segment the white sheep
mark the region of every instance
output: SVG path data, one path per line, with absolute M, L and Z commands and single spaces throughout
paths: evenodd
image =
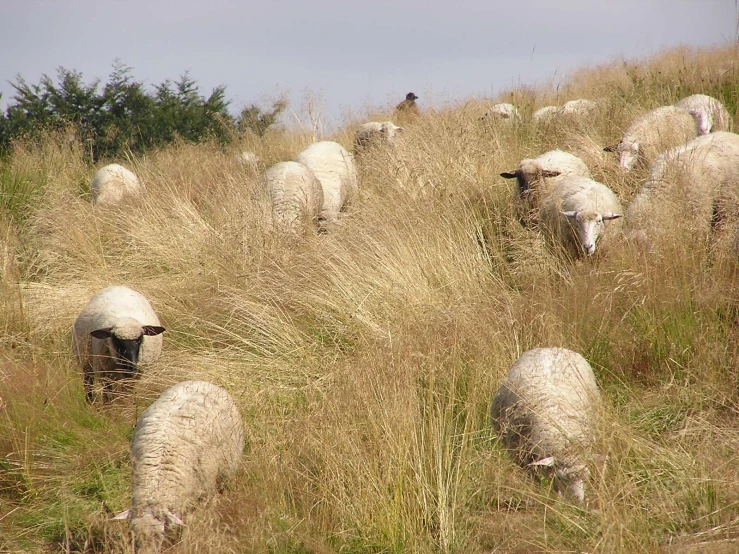
M 516 179 L 517 185 L 513 191 L 514 209 L 519 220 L 524 224 L 533 223 L 538 212 L 541 199 L 553 185 L 567 175 L 578 175 L 590 178 L 592 176 L 587 166 L 581 159 L 574 155 L 560 150 L 552 150 L 531 159 L 523 159 L 515 170 L 501 173 L 500 176 L 509 179 Z
M 576 99 L 566 102 L 560 109 L 560 114 L 567 116 L 578 116 L 591 117 L 597 113 L 599 109 L 598 103 L 592 100 L 586 99 Z
M 684 109 L 690 113 L 694 118 L 698 127 L 699 134 L 707 134 L 713 131 L 727 131 L 731 129 L 731 116 L 724 106 L 716 99 L 710 96 L 703 94 L 696 94 L 687 97 L 676 103 L 677 107 Z
M 590 119 L 599 111 L 599 105 L 594 101 L 587 99 L 577 99 L 566 102 L 563 106 L 545 106 L 535 111 L 532 115 L 532 122 L 537 125 L 550 123 L 560 118 L 566 118 L 570 120 Z
M 296 161 L 306 166 L 314 174 L 321 184 L 323 191 L 323 206 L 321 212 L 322 219 L 327 223 L 332 223 L 338 220 L 340 212 L 350 205 L 353 200 L 358 194 L 358 177 L 354 157 L 341 145 L 332 141 L 321 141 L 310 145 L 297 155 Z
M 558 106 L 550 105 L 549 106 L 545 106 L 535 111 L 532 115 L 532 119 L 533 123 L 539 125 L 548 123 L 552 121 L 556 118 L 559 113 L 560 109 Z
M 658 157 L 652 165 L 645 183 L 630 204 L 625 215 L 626 237 L 643 244 L 661 237 L 675 237 L 678 231 L 685 231 L 692 236 L 708 237 L 713 226 L 726 223 L 730 225 L 739 217 L 739 135 L 722 131 L 697 137 L 680 146 L 671 148 Z
M 619 164 L 622 169 L 630 172 L 639 161 L 649 164 L 662 152 L 671 147 L 679 145 L 698 135 L 698 130 L 694 119 L 686 110 L 673 106 L 663 106 L 644 114 L 631 122 L 618 144 L 603 149 L 608 152 L 619 151 Z
M 534 348 L 521 355 L 504 377 L 491 405 L 491 420 L 493 428 L 512 457 L 519 465 L 533 472 L 541 470 L 551 478 L 557 491 L 566 493 L 580 504 L 585 500 L 585 482 L 590 476 L 587 462 L 597 436 L 598 419 L 602 408 L 600 395 L 592 368 L 580 354 L 564 348 Z
M 242 418 L 234 401 L 227 391 L 220 387 L 205 381 L 185 381 L 177 384 L 165 391 L 138 419 L 131 445 L 132 473 L 132 508 L 117 515 L 114 519 L 127 519 L 137 543 L 138 552 L 159 552 L 167 536 L 168 529 L 176 525 L 184 525 L 183 520 L 199 501 L 206 500 L 217 491 L 221 492 L 238 469 L 244 447 L 244 430 Z
M 88 402 L 93 401 L 93 387 L 96 376 L 103 384 L 103 402 L 110 400 L 114 381 L 135 376 L 139 370 L 139 365 L 155 362 L 160 356 L 162 345 L 162 334 L 165 330 L 147 299 L 140 293 L 124 286 L 112 286 L 97 292 L 82 310 L 73 325 L 72 350 L 82 367 L 85 392 Z
M 355 134 L 354 147 L 355 154 L 360 153 L 374 146 L 385 143 L 392 143 L 399 132 L 404 132 L 403 128 L 396 125 L 391 121 L 377 122 L 372 121 L 362 124 L 357 130 Z
M 317 220 L 323 207 L 324 196 L 321 184 L 312 172 L 303 164 L 291 161 L 277 163 L 265 173 L 265 180 L 271 204 L 273 221 L 276 228 L 285 233 L 299 234 L 311 223 Z
M 491 106 L 489 110 L 483 115 L 481 119 L 491 117 L 499 119 L 504 119 L 514 121 L 519 119 L 519 113 L 517 109 L 513 104 L 507 103 L 499 103 Z
M 113 205 L 119 203 L 127 196 L 137 196 L 141 194 L 143 188 L 138 178 L 134 173 L 122 166 L 117 164 L 110 164 L 103 167 L 97 171 L 93 178 L 91 186 L 91 193 L 94 204 L 99 205 Z
M 575 258 L 585 255 L 591 256 L 595 253 L 597 244 L 606 244 L 619 234 L 621 227 L 620 219 L 623 215 L 623 208 L 617 197 L 607 186 L 586 177 L 571 175 L 565 177 L 553 185 L 542 199 L 539 213 L 540 227 L 552 244 L 563 246 L 566 251 Z

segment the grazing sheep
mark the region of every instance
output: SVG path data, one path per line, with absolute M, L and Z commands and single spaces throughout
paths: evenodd
M 678 102 L 676 106 L 689 112 L 694 118 L 698 127 L 699 134 L 707 134 L 713 131 L 726 131 L 731 130 L 731 116 L 724 106 L 716 99 L 710 96 L 702 94 L 696 94 L 687 97 Z
M 95 375 L 102 382 L 104 403 L 110 400 L 114 381 L 135 376 L 139 370 L 139 363 L 152 363 L 158 359 L 161 352 L 163 327 L 147 299 L 140 293 L 124 286 L 111 286 L 96 293 L 80 313 L 73 326 L 72 351 L 77 357 L 83 369 L 84 385 L 87 401 L 92 403 Z
M 559 113 L 560 107 L 551 105 L 540 108 L 532 114 L 532 120 L 535 125 L 544 124 L 548 123 L 552 121 L 556 118 Z
M 402 127 L 397 126 L 391 121 L 383 122 L 368 122 L 361 125 L 355 133 L 354 148 L 354 153 L 359 154 L 372 147 L 380 144 L 393 142 L 397 133 L 404 131 Z
M 550 242 L 563 246 L 568 253 L 577 259 L 583 255 L 592 256 L 596 249 L 596 244 L 607 244 L 620 230 L 622 221 L 613 221 L 623 217 L 623 208 L 615 194 L 606 186 L 586 177 L 571 175 L 565 177 L 553 185 L 542 199 L 539 214 L 542 229 Z
M 707 238 L 714 226 L 732 226 L 739 217 L 739 135 L 728 132 L 720 131 L 692 139 L 684 145 L 671 148 L 658 157 L 650 168 L 648 177 L 640 191 L 628 207 L 625 218 L 626 236 L 641 243 L 664 237 L 677 238 L 679 233 L 686 233 L 691 237 Z
M 499 103 L 492 106 L 480 119 L 485 119 L 490 117 L 501 119 L 519 120 L 519 114 L 517 108 L 513 104 L 507 103 Z
M 535 223 L 541 199 L 553 185 L 567 175 L 578 175 L 589 178 L 593 176 L 583 161 L 575 155 L 559 150 L 553 150 L 540 155 L 535 158 L 522 160 L 515 170 L 501 173 L 500 176 L 509 179 L 517 178 L 517 186 L 513 189 L 514 208 L 518 219 L 525 225 Z
M 321 184 L 323 191 L 323 206 L 321 212 L 322 219 L 327 223 L 335 223 L 339 217 L 339 213 L 347 207 L 358 193 L 358 179 L 356 167 L 353 156 L 338 143 L 331 141 L 323 141 L 311 144 L 297 155 L 296 161 L 307 167 L 315 176 Z
M 322 210 L 324 201 L 324 194 L 321 184 L 314 174 L 303 164 L 291 161 L 277 163 L 266 172 L 264 177 L 271 202 L 273 222 L 280 231 L 291 234 L 300 234 L 311 223 L 316 221 Z
M 598 104 L 594 101 L 587 99 L 577 99 L 566 102 L 559 110 L 559 115 L 573 117 L 582 117 L 589 118 L 594 116 L 598 112 L 599 108 Z
M 415 102 L 419 97 L 412 92 L 408 92 L 404 100 L 395 107 L 395 118 L 400 121 L 406 121 L 418 117 L 420 114 L 418 107 Z
M 127 519 L 137 543 L 138 552 L 159 552 L 171 526 L 184 524 L 183 520 L 199 501 L 206 500 L 217 491 L 221 492 L 237 471 L 244 448 L 244 430 L 242 418 L 235 403 L 226 390 L 208 382 L 200 381 L 186 381 L 177 384 L 165 391 L 138 419 L 131 445 L 132 473 L 132 508 L 117 515 L 114 519 Z
M 138 196 L 142 191 L 142 186 L 138 178 L 134 173 L 118 164 L 110 164 L 103 167 L 96 172 L 91 185 L 91 192 L 94 205 L 113 205 L 122 201 L 125 196 Z
M 491 407 L 491 420 L 493 428 L 510 454 L 519 465 L 533 472 L 542 469 L 551 478 L 557 491 L 566 493 L 580 504 L 585 500 L 585 481 L 591 476 L 586 462 L 597 435 L 596 428 L 601 409 L 601 399 L 592 368 L 580 354 L 564 348 L 533 348 L 521 355 L 505 376 L 493 400 Z
M 662 152 L 671 147 L 679 145 L 698 135 L 698 130 L 694 119 L 686 110 L 673 106 L 663 106 L 640 116 L 631 123 L 618 144 L 603 149 L 608 152 L 619 151 L 619 164 L 622 169 L 629 171 L 640 161 L 649 164 Z

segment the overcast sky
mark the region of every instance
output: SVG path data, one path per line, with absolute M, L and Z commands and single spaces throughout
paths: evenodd
M 43 73 L 55 77 L 58 66 L 81 71 L 87 83 L 97 77 L 105 82 L 116 58 L 132 68 L 134 77 L 150 86 L 178 78 L 187 70 L 206 96 L 216 85 L 225 85 L 233 113 L 253 102 L 266 105 L 283 92 L 289 95 L 292 110 L 300 110 L 307 92 L 318 100 L 327 125 L 339 124 L 345 114 L 362 115 L 367 106 L 394 106 L 411 90 L 420 96 L 419 102 L 437 105 L 473 97 L 489 97 L 517 84 L 535 84 L 562 77 L 574 69 L 624 58 L 641 58 L 672 45 L 720 45 L 736 39 L 737 11 L 736 0 L 393 0 L 338 1 L 326 0 L 180 0 L 0 0 L 0 89 L 3 108 L 14 92 L 9 83 L 21 75 L 28 83 L 38 83 Z

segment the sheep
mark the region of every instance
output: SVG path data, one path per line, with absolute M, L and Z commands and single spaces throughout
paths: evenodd
M 551 106 L 545 106 L 535 111 L 532 115 L 532 120 L 534 124 L 539 125 L 548 123 L 554 120 L 559 113 L 560 109 L 558 106 L 549 105 Z
M 128 520 L 139 552 L 159 552 L 167 536 L 169 529 L 176 525 L 184 525 L 184 519 L 198 503 L 223 490 L 238 469 L 245 443 L 243 422 L 235 402 L 226 390 L 209 382 L 199 381 L 183 381 L 169 388 L 143 412 L 137 421 L 130 449 L 132 464 L 132 503 L 129 509 L 116 515 L 113 519 Z
M 368 122 L 361 125 L 355 133 L 354 148 L 355 155 L 363 152 L 373 146 L 384 143 L 392 143 L 398 133 L 405 130 L 401 127 L 397 126 L 391 121 L 383 122 Z
M 625 217 L 626 236 L 640 244 L 666 236 L 675 237 L 678 232 L 686 232 L 692 237 L 706 238 L 714 228 L 720 225 L 732 225 L 739 216 L 739 135 L 723 131 L 719 131 L 692 139 L 684 145 L 671 148 L 658 157 L 650 168 L 649 174 L 644 184 L 627 209 Z
M 535 222 L 535 216 L 538 212 L 540 201 L 552 185 L 567 175 L 578 175 L 590 178 L 592 176 L 587 166 L 581 159 L 574 155 L 560 150 L 551 150 L 532 159 L 523 159 L 515 170 L 501 173 L 501 177 L 508 179 L 516 178 L 517 184 L 513 191 L 514 209 L 519 220 L 526 226 Z
M 521 466 L 532 472 L 542 471 L 552 479 L 556 491 L 568 495 L 582 505 L 585 499 L 585 482 L 591 475 L 586 462 L 597 437 L 597 426 L 602 407 L 601 398 L 592 368 L 583 356 L 564 347 L 534 348 L 522 354 L 506 374 L 492 402 L 490 413 L 492 427 L 513 459 Z
M 114 381 L 135 377 L 139 370 L 139 364 L 153 363 L 159 358 L 162 346 L 162 334 L 165 330 L 147 299 L 141 293 L 124 286 L 110 286 L 96 293 L 78 315 L 73 325 L 72 350 L 82 367 L 84 387 L 87 401 L 93 402 L 93 387 L 96 376 L 103 384 L 103 403 L 110 400 Z
M 408 121 L 417 117 L 420 115 L 419 109 L 415 102 L 419 97 L 412 92 L 408 92 L 404 100 L 397 105 L 395 109 L 395 118 L 400 121 Z
M 626 171 L 631 171 L 638 162 L 650 164 L 658 154 L 671 147 L 681 144 L 698 135 L 698 130 L 694 119 L 686 110 L 673 106 L 662 106 L 639 117 L 630 124 L 618 144 L 605 147 L 604 151 L 608 152 L 619 151 L 619 166 Z
M 479 119 L 486 119 L 490 117 L 515 121 L 519 119 L 519 114 L 517 109 L 513 104 L 507 103 L 499 103 L 491 106 L 490 109 Z
M 98 170 L 94 176 L 91 185 L 91 192 L 94 205 L 114 205 L 122 201 L 125 196 L 137 196 L 141 194 L 143 188 L 138 178 L 134 173 L 120 165 L 116 164 L 109 164 Z
M 559 115 L 573 117 L 582 117 L 589 118 L 594 116 L 598 112 L 599 108 L 598 104 L 594 101 L 587 99 L 577 99 L 566 102 L 559 110 Z
M 539 216 L 541 229 L 552 244 L 562 246 L 572 257 L 579 258 L 584 254 L 590 257 L 596 252 L 596 244 L 606 244 L 614 239 L 620 233 L 621 223 L 620 219 L 623 215 L 623 207 L 614 193 L 606 186 L 589 178 L 576 175 L 570 175 L 563 178 L 552 186 L 541 202 Z
M 589 119 L 593 117 L 599 109 L 599 105 L 594 101 L 586 99 L 577 99 L 566 102 L 563 106 L 545 106 L 535 111 L 532 115 L 532 122 L 536 125 L 546 124 L 551 123 L 560 118 L 577 119 Z
M 696 94 L 687 97 L 679 101 L 676 106 L 689 112 L 694 118 L 698 127 L 699 134 L 707 134 L 713 131 L 727 131 L 731 129 L 731 116 L 724 106 L 716 99 L 710 96 L 703 94 Z
M 304 165 L 313 173 L 320 183 L 323 190 L 323 204 L 321 212 L 321 217 L 325 223 L 333 223 L 337 222 L 340 212 L 350 205 L 354 197 L 358 195 L 358 179 L 356 166 L 353 156 L 338 143 L 331 141 L 321 141 L 310 145 L 297 155 L 296 161 Z
M 273 221 L 276 228 L 285 233 L 292 234 L 300 234 L 308 224 L 317 220 L 322 209 L 324 201 L 324 194 L 321 184 L 314 174 L 303 164 L 292 161 L 278 163 L 271 167 L 265 174 L 264 178 L 270 199 Z

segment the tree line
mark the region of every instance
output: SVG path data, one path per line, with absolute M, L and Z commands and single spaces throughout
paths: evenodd
M 131 68 L 117 61 L 106 83 L 95 80 L 87 85 L 80 72 L 63 68 L 58 69 L 56 82 L 47 75 L 42 76 L 38 84 L 29 84 L 20 76 L 10 84 L 15 92 L 4 113 L 0 113 L 0 155 L 8 152 L 14 140 L 20 138 L 36 138 L 49 131 L 74 126 L 77 139 L 82 140 L 94 159 L 114 157 L 122 151 L 142 152 L 179 140 L 194 142 L 214 140 L 224 143 L 232 142 L 242 133 L 253 133 L 261 137 L 274 123 L 287 106 L 286 100 L 276 100 L 268 110 L 254 104 L 244 107 L 236 118 L 228 110 L 230 102 L 226 98 L 224 86 L 216 87 L 207 97 L 202 95 L 196 82 L 185 72 L 177 81 L 166 80 L 148 91 L 142 82 L 134 79 Z

